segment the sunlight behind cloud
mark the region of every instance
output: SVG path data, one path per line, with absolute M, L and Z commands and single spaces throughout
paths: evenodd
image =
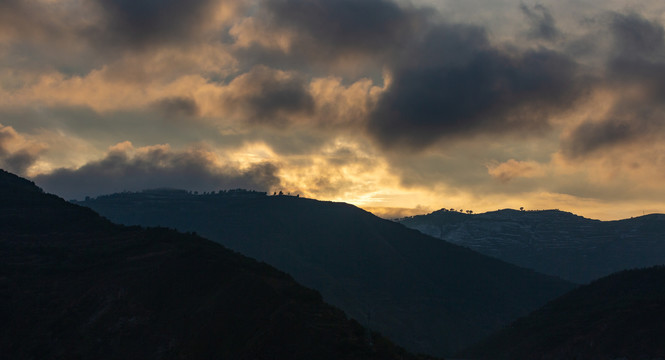
M 142 171 L 146 182 L 160 173 L 183 187 L 222 184 L 254 184 L 264 190 L 285 191 L 327 200 L 346 201 L 387 214 L 410 214 L 442 207 L 478 211 L 521 206 L 553 207 L 611 218 L 643 207 L 663 211 L 662 195 L 665 104 L 662 100 L 665 64 L 665 6 L 660 2 L 569 0 L 532 2 L 459 0 L 284 1 L 170 0 L 157 7 L 128 1 L 102 0 L 11 0 L 0 3 L 0 119 L 5 130 L 2 165 L 38 179 L 77 179 L 85 175 L 93 179 L 112 162 L 127 172 Z M 134 148 L 112 153 L 108 147 L 129 141 Z M 187 182 L 178 177 L 189 168 L 196 174 Z M 164 167 L 145 164 L 161 154 Z

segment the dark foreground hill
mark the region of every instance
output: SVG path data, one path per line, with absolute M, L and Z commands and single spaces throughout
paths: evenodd
M 109 195 L 82 202 L 114 221 L 129 224 L 170 226 L 183 231 L 193 231 L 251 257 L 264 261 L 290 274 L 299 282 L 320 291 L 325 300 L 339 307 L 352 317 L 380 332 L 409 350 L 436 355 L 447 355 L 477 341 L 572 288 L 571 284 L 499 261 L 425 235 L 390 221 L 384 220 L 348 204 L 325 202 L 287 196 L 267 196 L 261 193 L 239 191 L 200 195 L 174 190 Z
M 588 219 L 569 213 L 555 210 L 539 211 L 526 211 L 506 210 L 472 215 L 451 211 L 440 210 L 430 214 L 401 219 L 400 223 L 424 233 L 521 266 L 533 269 L 539 272 L 556 276 L 578 283 L 585 283 L 621 270 L 665 264 L 665 215 L 656 214 L 618 221 L 601 221 Z
M 181 234 L 172 230 L 129 228 L 112 224 L 92 211 L 44 193 L 30 182 L 0 170 L 0 328 L 0 358 L 5 359 L 405 359 L 414 358 L 375 333 L 372 337 L 373 345 L 369 346 L 369 335 L 359 324 L 346 318 L 342 311 L 323 303 L 318 293 L 298 285 L 288 275 L 194 235 Z
M 541 309 L 520 320 L 464 353 L 462 357 L 470 359 L 553 360 L 583 359 L 594 360 L 617 359 L 645 360 L 665 358 L 665 266 L 647 269 L 624 271 L 601 279 L 579 288 L 550 303 Z

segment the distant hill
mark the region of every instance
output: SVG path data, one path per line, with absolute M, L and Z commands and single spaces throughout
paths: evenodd
M 557 276 L 578 283 L 585 283 L 621 270 L 665 264 L 665 215 L 656 214 L 618 221 L 601 221 L 588 219 L 569 213 L 555 210 L 533 211 L 504 210 L 479 214 L 467 214 L 451 211 L 440 210 L 430 214 L 401 219 L 399 223 L 429 235 L 466 247 L 484 254 L 546 274 Z
M 625 271 L 601 279 L 579 288 L 553 301 L 541 309 L 518 321 L 479 344 L 464 352 L 461 356 L 468 359 L 552 360 L 585 359 L 665 359 L 665 266 L 646 269 Z
M 136 193 L 122 193 L 90 199 L 80 203 L 94 209 L 113 221 L 128 224 L 169 226 L 183 231 L 194 231 L 246 255 L 268 263 L 290 274 L 299 282 L 320 291 L 325 300 L 339 307 L 352 317 L 389 337 L 411 351 L 436 355 L 448 355 L 467 346 L 572 288 L 571 284 L 496 260 L 422 234 L 394 222 L 381 219 L 352 205 L 285 196 L 267 196 L 262 193 L 239 191 L 196 195 L 176 190 L 155 190 Z
M 296 284 L 288 275 L 194 235 L 177 233 L 173 230 L 130 228 L 112 224 L 89 209 L 68 203 L 56 196 L 45 194 L 31 182 L 0 170 L 0 325 L 0 359 L 332 359 L 415 359 L 376 333 L 371 336 L 356 322 L 347 319 L 343 312 L 322 302 L 320 294 Z

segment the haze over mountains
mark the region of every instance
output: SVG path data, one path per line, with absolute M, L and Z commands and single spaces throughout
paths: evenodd
M 115 225 L 88 209 L 67 202 L 53 195 L 45 194 L 31 182 L 0 170 L 0 336 L 0 359 L 332 359 L 416 359 L 376 333 L 371 336 L 356 322 L 347 320 L 343 312 L 322 302 L 319 294 L 296 283 L 284 273 L 197 236 L 164 229 L 145 229 Z
M 588 219 L 558 210 L 532 211 L 503 210 L 479 214 L 466 214 L 454 211 L 440 210 L 430 214 L 400 219 L 399 223 L 424 233 L 521 266 L 578 283 L 585 283 L 621 270 L 665 264 L 665 214 L 655 214 L 617 221 L 601 221 Z
M 384 220 L 348 204 L 325 202 L 288 196 L 267 196 L 263 193 L 235 191 L 196 195 L 180 190 L 155 190 L 135 193 L 120 193 L 80 202 L 114 221 L 125 224 L 156 225 L 173 227 L 182 231 L 193 231 L 251 257 L 264 261 L 292 275 L 297 281 L 320 291 L 326 301 L 338 306 L 351 316 L 413 351 L 437 355 L 448 355 L 467 346 L 572 288 L 572 284 L 484 256 L 469 250 L 425 235 L 388 220 Z

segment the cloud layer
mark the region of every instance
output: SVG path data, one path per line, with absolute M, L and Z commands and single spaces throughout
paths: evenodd
M 35 163 L 40 154 L 45 150 L 45 146 L 41 144 L 28 141 L 11 127 L 0 124 L 0 166 L 9 171 L 25 176 L 29 167 Z
M 660 140 L 665 133 L 665 75 L 665 30 L 660 22 L 651 21 L 636 13 L 622 14 L 613 12 L 609 25 L 612 47 L 607 60 L 607 75 L 599 85 L 615 93 L 614 104 L 604 117 L 586 120 L 573 129 L 562 144 L 564 153 L 573 158 L 591 155 L 600 151 L 637 143 L 647 144 Z
M 86 196 L 125 191 L 137 191 L 145 189 L 164 188 L 189 189 L 199 191 L 242 188 L 266 191 L 280 183 L 277 166 L 270 163 L 261 163 L 242 168 L 233 164 L 220 164 L 215 154 L 204 149 L 191 149 L 184 151 L 173 151 L 167 146 L 153 146 L 135 149 L 130 142 L 123 142 L 112 147 L 102 159 L 90 162 L 77 169 L 59 169 L 49 174 L 35 176 L 35 181 L 47 191 L 59 194 L 70 199 L 80 199 Z
M 480 134 L 538 134 L 549 126 L 549 117 L 573 106 L 581 98 L 584 85 L 578 77 L 576 63 L 564 55 L 550 50 L 538 49 L 516 54 L 510 54 L 492 47 L 483 28 L 456 25 L 436 27 L 410 50 L 404 61 L 396 64 L 392 82 L 381 98 L 369 121 L 368 128 L 383 147 L 401 146 L 416 149 L 429 146 L 441 138 L 450 139 L 469 137 Z
M 665 204 L 655 200 L 665 177 L 661 142 L 665 139 L 665 6 L 649 0 L 632 9 L 617 1 L 540 2 L 428 0 L 177 0 L 155 1 L 101 0 L 0 0 L 0 167 L 32 177 L 46 189 L 70 197 L 162 186 L 207 190 L 229 187 L 293 190 L 307 196 L 349 201 L 389 212 L 409 213 L 409 208 L 434 209 L 441 207 L 492 209 L 508 206 L 551 203 L 607 216 L 602 207 L 665 210 Z

